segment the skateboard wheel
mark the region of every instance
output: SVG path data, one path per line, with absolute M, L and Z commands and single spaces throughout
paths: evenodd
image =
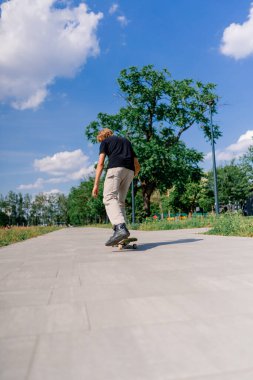
M 119 250 L 122 250 L 123 249 L 123 245 L 119 244 L 118 246 Z

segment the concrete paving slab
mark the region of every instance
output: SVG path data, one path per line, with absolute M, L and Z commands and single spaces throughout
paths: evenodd
M 241 371 L 234 371 L 232 372 L 228 371 L 225 375 L 224 373 L 220 375 L 211 375 L 198 377 L 194 377 L 188 378 L 187 376 L 187 380 L 239 380 L 237 379 L 244 380 L 252 380 L 253 376 L 253 369 L 249 369 L 251 370 Z
M 55 281 L 56 283 L 55 278 L 47 277 L 38 278 L 36 277 L 28 278 L 21 276 L 16 276 L 16 273 L 12 273 L 7 278 L 2 281 L 0 281 L 0 288 L 2 292 L 5 291 L 14 291 L 14 293 L 17 289 L 22 290 L 28 290 L 32 289 L 35 290 L 46 289 L 50 289 L 54 287 Z
M 35 307 L 22 307 L 6 309 L 0 311 L 0 338 L 5 337 L 9 337 L 34 335 L 47 334 L 59 332 L 78 331 L 86 330 L 90 327 L 85 307 L 74 304 L 58 304 L 56 305 L 50 305 Z
M 46 305 L 49 303 L 50 295 L 52 291 L 53 290 L 32 290 L 28 290 L 2 291 L 0 291 L 0 310 L 7 308 L 27 306 L 36 305 Z
M 27 379 L 27 375 L 29 371 L 32 361 L 37 339 L 36 337 L 15 337 L 11 338 L 5 339 L 0 339 L 0 376 L 1 380 L 23 380 Z
M 115 248 L 105 247 L 104 243 L 112 232 L 108 229 L 82 228 L 69 228 L 0 249 L 0 378 L 4 380 L 45 380 L 86 379 L 95 380 L 253 380 L 253 238 L 207 236 L 202 234 L 206 229 L 168 231 L 132 232 L 139 240 L 139 250 L 119 251 Z
M 87 307 L 91 328 L 94 329 L 111 328 L 116 327 L 162 323 L 171 322 L 169 321 L 185 320 L 187 317 L 182 313 L 183 309 L 164 297 L 139 297 L 137 298 L 132 298 L 112 300 L 91 300 L 87 302 Z

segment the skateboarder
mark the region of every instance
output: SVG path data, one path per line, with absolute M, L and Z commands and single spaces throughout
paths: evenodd
M 108 168 L 104 185 L 103 196 L 103 200 L 109 220 L 113 226 L 114 233 L 105 244 L 107 246 L 117 245 L 121 241 L 129 236 L 130 234 L 126 226 L 125 199 L 131 183 L 135 175 L 138 175 L 140 170 L 140 166 L 131 144 L 126 138 L 113 135 L 113 131 L 107 128 L 104 128 L 98 134 L 97 141 L 100 142 L 99 159 L 97 166 L 95 180 L 92 195 L 93 197 L 97 197 L 100 177 L 103 170 L 105 157 L 108 156 L 109 161 Z

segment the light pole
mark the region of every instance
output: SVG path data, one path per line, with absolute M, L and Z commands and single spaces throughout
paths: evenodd
M 131 187 L 132 203 L 132 224 L 136 223 L 135 222 L 135 205 L 134 190 L 134 179 L 133 179 Z
M 209 105 L 210 118 L 211 136 L 212 154 L 213 170 L 214 182 L 214 186 L 215 204 L 215 209 L 216 215 L 219 215 L 219 208 L 218 195 L 217 176 L 216 163 L 215 152 L 214 133 L 213 128 L 212 111 L 212 107 L 215 101 L 211 100 L 206 103 Z
M 131 192 L 132 208 L 132 224 L 136 223 L 135 222 L 135 205 L 134 188 L 134 178 L 131 184 Z M 129 141 L 131 142 L 131 141 L 128 130 L 126 132 L 126 136 Z

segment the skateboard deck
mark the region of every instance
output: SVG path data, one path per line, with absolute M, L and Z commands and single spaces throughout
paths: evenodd
M 137 245 L 136 243 L 132 244 L 128 244 L 130 243 L 138 241 L 136 240 L 138 239 L 134 237 L 130 237 L 125 239 L 124 239 L 121 241 L 116 245 L 119 249 L 119 250 L 126 249 L 137 249 Z

